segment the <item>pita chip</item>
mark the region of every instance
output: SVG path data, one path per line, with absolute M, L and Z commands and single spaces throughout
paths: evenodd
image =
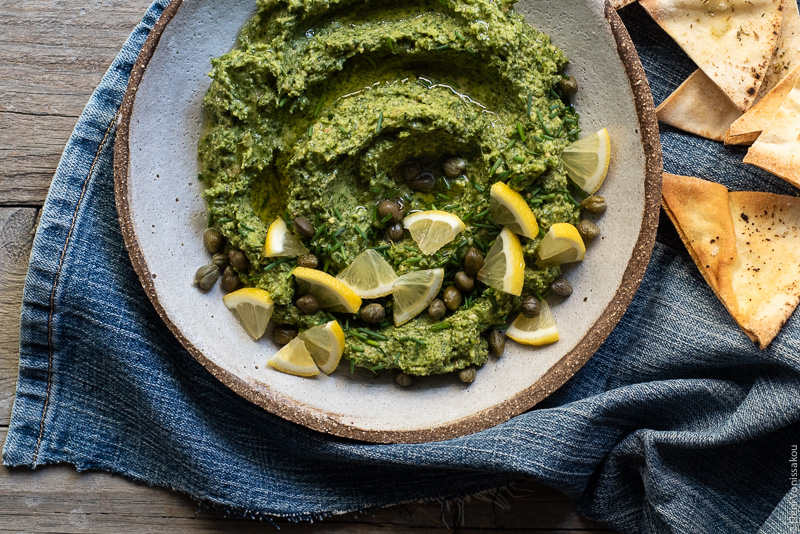
M 663 201 L 665 210 L 703 276 L 741 329 L 763 350 L 770 344 L 800 302 L 800 198 L 760 192 L 728 192 L 724 186 L 696 178 L 664 174 Z
M 681 47 L 687 54 L 728 97 L 742 113 L 752 106 L 771 62 L 781 32 L 783 0 L 638 0 L 652 17 Z
M 761 168 L 770 172 L 796 186 L 800 188 L 800 77 L 798 79 L 780 107 L 766 126 L 745 157 L 744 162 Z
M 613 8 L 613 9 L 618 10 L 637 1 L 638 0 L 610 0 L 610 3 Z
M 785 0 L 781 28 L 781 34 L 777 43 L 770 65 L 767 70 L 760 90 L 757 99 L 762 98 L 775 87 L 800 64 L 800 8 L 795 0 Z
M 724 142 L 728 145 L 752 145 L 763 131 L 771 122 L 776 113 L 780 108 L 793 88 L 800 75 L 800 65 L 799 65 L 752 108 L 733 123 L 725 135 Z
M 734 122 L 743 114 L 703 71 L 698 69 L 656 109 L 656 115 L 661 122 L 682 130 L 699 136 L 717 141 L 723 141 L 726 133 Z

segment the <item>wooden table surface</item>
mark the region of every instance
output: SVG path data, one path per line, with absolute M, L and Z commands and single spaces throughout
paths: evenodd
M 27 264 L 38 216 L 64 145 L 93 89 L 146 9 L 151 0 L 110 0 L 87 2 L 67 0 L 0 0 L 0 444 L 6 439 L 18 371 L 19 313 Z M 122 477 L 101 472 L 78 473 L 69 466 L 50 466 L 35 470 L 0 467 L 0 532 L 65 532 L 112 531 L 121 525 L 135 532 L 271 531 L 273 527 L 260 523 L 225 519 L 218 515 L 198 511 L 199 506 L 187 496 L 169 490 L 133 483 Z M 460 511 L 453 507 L 443 509 L 438 503 L 402 505 L 358 516 L 346 515 L 313 524 L 278 523 L 284 532 L 410 532 L 421 533 L 451 529 L 461 532 L 612 532 L 582 517 L 561 493 L 526 480 L 494 502 L 472 500 Z

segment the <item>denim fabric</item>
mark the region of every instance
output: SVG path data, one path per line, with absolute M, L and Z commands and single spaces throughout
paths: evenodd
M 759 351 L 737 327 L 702 278 L 667 220 L 662 220 L 653 257 L 642 286 L 624 318 L 595 356 L 563 387 L 537 408 L 492 429 L 446 442 L 414 445 L 365 444 L 320 434 L 272 416 L 235 395 L 204 370 L 168 332 L 141 289 L 122 242 L 113 199 L 112 154 L 116 117 L 133 61 L 167 0 L 154 2 L 93 95 L 68 144 L 51 187 L 33 249 L 22 311 L 20 373 L 11 425 L 2 456 L 6 465 L 35 467 L 62 461 L 82 469 L 103 469 L 157 485 L 168 486 L 242 515 L 308 518 L 413 500 L 464 496 L 527 475 L 567 493 L 582 513 L 624 532 L 797 532 L 800 501 L 790 462 L 800 443 L 800 316 L 794 315 L 768 350 Z M 713 179 L 735 190 L 752 189 L 795 195 L 799 192 L 781 180 L 741 163 L 742 151 L 665 128 L 662 137 L 667 171 Z M 636 4 L 622 10 L 652 84 L 656 103 L 662 101 L 695 67 Z

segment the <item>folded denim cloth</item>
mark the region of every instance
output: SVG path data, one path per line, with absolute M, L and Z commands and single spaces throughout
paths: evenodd
M 797 447 L 800 442 L 800 318 L 796 313 L 767 351 L 759 351 L 737 327 L 696 270 L 669 221 L 663 219 L 648 272 L 628 312 L 597 354 L 563 387 L 535 409 L 489 430 L 440 443 L 405 445 L 366 444 L 320 434 L 264 412 L 224 387 L 189 355 L 163 325 L 140 286 L 123 245 L 114 204 L 112 158 L 117 114 L 133 63 L 148 33 L 169 1 L 156 0 L 124 46 L 85 109 L 66 148 L 47 199 L 32 254 L 22 313 L 20 369 L 17 395 L 3 457 L 5 465 L 33 467 L 66 462 L 80 469 L 103 469 L 153 484 L 168 486 L 245 516 L 309 518 L 414 500 L 463 496 L 528 476 L 565 492 L 583 514 L 625 532 L 796 532 L 798 527 Z M 733 190 L 751 189 L 798 195 L 788 184 L 741 162 L 743 151 L 667 129 L 662 134 L 666 171 L 719 181 Z M 695 67 L 637 5 L 622 11 L 652 85 L 656 102 L 662 101 Z

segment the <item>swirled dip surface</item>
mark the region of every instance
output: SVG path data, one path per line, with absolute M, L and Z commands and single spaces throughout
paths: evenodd
M 378 247 L 400 276 L 412 270 L 443 267 L 451 280 L 468 246 L 488 247 L 500 230 L 488 216 L 490 186 L 501 179 L 527 198 L 544 232 L 556 221 L 577 223 L 579 212 L 568 196 L 569 187 L 559 155 L 578 136 L 577 113 L 556 91 L 568 58 L 547 38 L 511 10 L 513 2 L 485 0 L 433 1 L 261 0 L 258 12 L 242 31 L 235 49 L 213 61 L 212 84 L 204 100 L 208 127 L 200 145 L 201 173 L 212 224 L 251 259 L 249 273 L 240 273 L 243 283 L 269 290 L 277 306 L 272 321 L 306 328 L 327 320 L 324 312 L 304 316 L 294 305 L 296 287 L 290 273 L 295 260 L 278 261 L 262 256 L 268 225 L 276 218 L 308 217 L 321 232 L 306 245 L 320 257 L 320 267 L 335 275 L 367 247 Z M 426 312 L 399 328 L 388 323 L 372 328 L 386 338 L 373 347 L 348 334 L 345 357 L 361 367 L 399 369 L 411 374 L 444 373 L 487 361 L 487 341 L 480 335 L 493 325 L 501 325 L 520 299 L 479 285 L 464 305 L 446 318 L 453 328 L 432 333 Z M 377 201 L 405 196 L 407 211 L 441 209 L 460 216 L 468 228 L 433 256 L 422 255 L 408 234 L 401 243 L 384 242 L 381 221 L 374 215 Z M 526 256 L 525 292 L 543 294 L 560 268 L 538 268 L 532 258 L 540 239 L 522 240 Z M 396 170 L 410 157 L 437 173 L 437 187 L 430 193 L 414 192 Z M 447 180 L 440 169 L 443 157 L 458 154 L 469 162 L 463 176 Z M 337 316 L 342 326 L 358 324 L 353 316 Z

